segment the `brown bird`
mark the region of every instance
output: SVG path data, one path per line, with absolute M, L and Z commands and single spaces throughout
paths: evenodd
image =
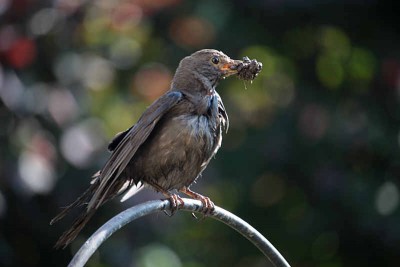
M 171 84 L 170 90 L 154 102 L 142 115 L 136 124 L 122 133 L 117 134 L 108 147 L 112 153 L 105 165 L 94 177 L 88 189 L 74 202 L 68 206 L 49 223 L 51 224 L 61 219 L 72 209 L 79 206 L 86 206 L 85 209 L 75 221 L 70 229 L 64 233 L 56 243 L 56 248 L 65 247 L 73 241 L 98 208 L 109 200 L 125 192 L 131 188 L 148 186 L 164 194 L 170 201 L 173 214 L 183 202 L 179 196 L 172 191 L 177 190 L 203 203 L 203 211 L 206 215 L 215 208 L 213 202 L 208 198 L 190 190 L 189 186 L 197 179 L 221 146 L 223 128 L 228 130 L 229 120 L 223 103 L 215 88 L 220 80 L 234 74 L 243 79 L 253 79 L 261 70 L 262 64 L 254 60 L 233 60 L 220 51 L 209 49 L 203 49 L 181 60 Z

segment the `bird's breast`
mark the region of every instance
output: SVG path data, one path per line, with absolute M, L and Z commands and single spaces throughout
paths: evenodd
M 186 114 L 175 117 L 171 120 L 168 126 L 164 128 L 164 132 L 162 135 L 161 139 L 167 143 L 172 140 L 181 146 L 191 148 L 196 148 L 201 151 L 206 152 L 210 151 L 214 145 L 216 136 L 215 128 L 209 118 L 205 115 L 190 114 Z

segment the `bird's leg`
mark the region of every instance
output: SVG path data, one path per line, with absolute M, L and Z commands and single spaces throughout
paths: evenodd
M 170 203 L 170 213 L 169 213 L 165 210 L 164 209 L 164 213 L 170 217 L 174 215 L 179 208 L 183 207 L 184 203 L 184 202 L 181 197 L 176 194 L 171 193 L 166 190 L 165 191 L 162 187 L 155 183 L 151 182 L 146 182 L 150 185 L 154 187 L 157 191 L 162 193 L 163 195 L 167 197 Z
M 202 195 L 193 191 L 186 187 L 181 188 L 179 191 L 193 198 L 201 201 L 203 205 L 203 207 L 201 211 L 203 214 L 207 216 L 208 215 L 213 211 L 215 207 L 213 202 L 209 198 Z
M 164 213 L 170 217 L 174 215 L 179 208 L 183 207 L 184 203 L 180 196 L 176 195 L 178 194 L 173 194 L 166 191 L 165 192 L 167 193 L 161 192 L 168 198 L 170 202 L 170 213 L 169 215 L 165 209 L 164 212 Z

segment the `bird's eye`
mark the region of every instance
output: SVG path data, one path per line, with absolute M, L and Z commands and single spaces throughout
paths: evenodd
M 221 61 L 220 60 L 218 56 L 213 56 L 215 57 L 212 57 L 211 61 L 213 64 L 217 64 Z

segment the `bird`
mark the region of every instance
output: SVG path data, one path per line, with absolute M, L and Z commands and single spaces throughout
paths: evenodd
M 82 212 L 76 219 L 70 229 L 63 233 L 56 243 L 55 248 L 64 248 L 72 242 L 100 206 L 112 199 L 134 188 L 133 193 L 144 187 L 149 187 L 169 198 L 172 213 L 184 204 L 177 191 L 202 202 L 203 206 L 202 213 L 209 214 L 214 208 L 214 204 L 209 198 L 191 190 L 190 187 L 202 173 L 221 146 L 223 131 L 227 131 L 229 127 L 229 118 L 221 98 L 215 88 L 222 79 L 235 74 L 244 78 L 249 77 L 253 79 L 261 69 L 262 65 L 257 63 L 249 64 L 239 60 L 233 60 L 221 51 L 210 49 L 202 49 L 182 59 L 177 68 L 168 91 L 149 106 L 134 125 L 125 131 L 117 134 L 107 147 L 111 153 L 103 168 L 95 174 L 89 187 L 82 195 L 58 214 L 49 224 L 53 224 L 65 216 L 68 212 L 77 207 L 84 207 Z M 250 71 L 256 75 L 250 75 L 246 72 Z

